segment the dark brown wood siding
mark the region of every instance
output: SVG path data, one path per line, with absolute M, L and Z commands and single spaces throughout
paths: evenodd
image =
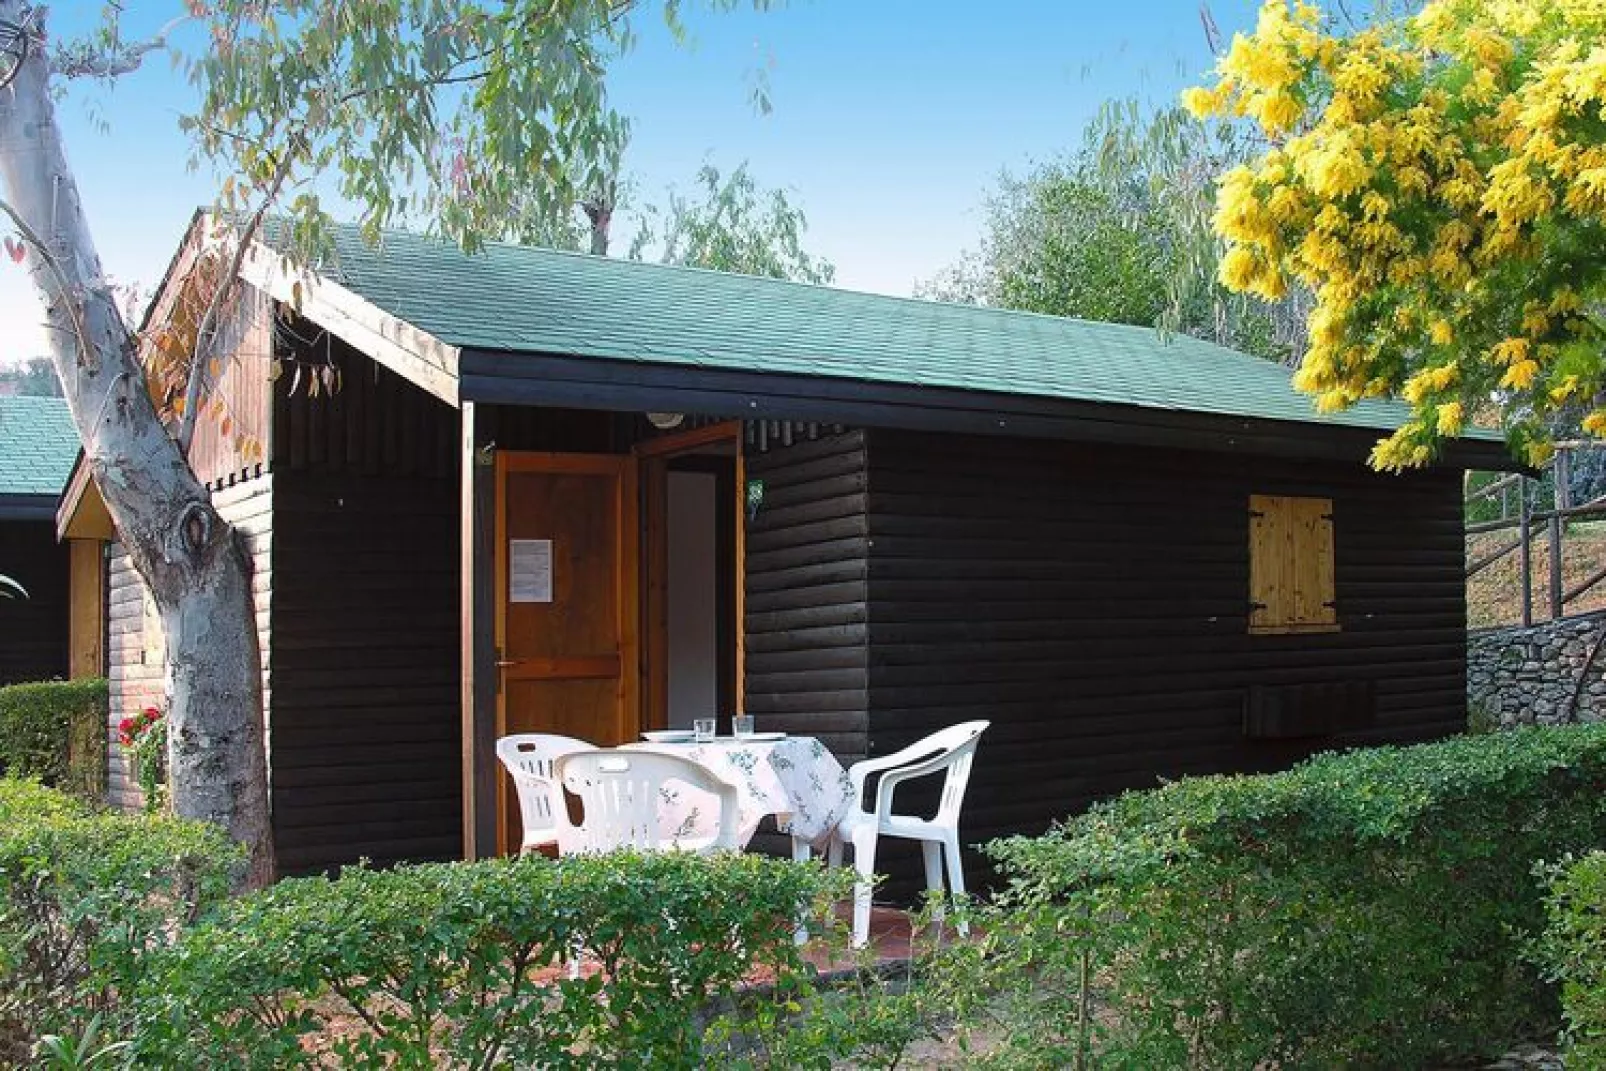
M 1099 798 L 1183 775 L 1280 768 L 1315 750 L 1357 743 L 1414 741 L 1446 735 L 1464 726 L 1465 621 L 1459 472 L 1384 477 L 1355 464 L 1303 463 L 1222 455 L 876 431 L 869 438 L 870 751 L 890 752 L 941 726 L 979 717 L 993 722 L 980 747 L 962 832 L 970 844 L 1007 833 L 1037 831 Z M 1318 496 L 1333 499 L 1339 631 L 1333 634 L 1253 636 L 1248 631 L 1248 499 L 1251 494 Z M 1344 734 L 1275 741 L 1246 739 L 1243 707 L 1252 686 L 1365 685 L 1375 696 L 1375 723 Z
M 341 369 L 342 387 L 334 396 L 286 398 L 289 380 L 281 377 L 276 400 L 271 753 L 275 837 L 283 873 L 326 871 L 365 857 L 381 865 L 397 861 L 459 858 L 461 851 L 459 640 L 459 530 L 455 411 L 335 341 L 329 351 Z
M 846 764 L 866 754 L 867 684 L 867 590 L 868 535 L 864 433 L 857 431 L 749 455 L 746 464 L 747 479 L 764 481 L 764 503 L 747 524 L 746 545 L 745 624 L 746 707 L 761 729 L 808 734 L 822 739 Z
M 53 522 L 48 521 L 0 521 L 0 572 L 22 584 L 30 594 L 28 599 L 0 599 L 0 685 L 67 677 L 69 657 L 69 547 L 56 541 Z

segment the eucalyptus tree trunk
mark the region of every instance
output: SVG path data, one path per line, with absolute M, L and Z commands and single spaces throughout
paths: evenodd
M 40 27 L 27 58 L 0 94 L 0 194 L 15 214 L 13 221 L 32 243 L 24 261 L 47 309 L 51 355 L 91 470 L 131 561 L 151 592 L 165 631 L 171 691 L 168 719 L 169 787 L 176 814 L 219 824 L 251 853 L 247 885 L 271 881 L 273 868 L 262 724 L 261 672 L 248 560 L 238 534 L 223 519 L 154 408 L 138 358 L 138 346 L 121 317 L 103 274 L 54 116 L 49 60 Z M 0 0 L 0 21 L 23 24 L 26 6 L 19 0 Z

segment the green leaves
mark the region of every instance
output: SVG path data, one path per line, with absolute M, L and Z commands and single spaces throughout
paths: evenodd
M 629 45 L 635 5 L 602 0 L 515 0 L 506 4 L 462 0 L 287 0 L 268 6 L 253 0 L 217 0 L 205 18 L 212 46 L 191 68 L 203 103 L 184 123 L 195 136 L 198 155 L 233 178 L 220 195 L 220 210 L 236 214 L 266 194 L 285 159 L 291 160 L 292 186 L 309 185 L 352 203 L 369 238 L 391 225 L 409 224 L 435 230 L 468 247 L 505 232 L 508 220 L 525 213 L 556 219 L 614 169 L 625 129 L 606 101 L 607 65 Z M 327 252 L 327 218 L 317 199 L 290 203 L 297 254 L 307 261 Z M 679 6 L 670 2 L 664 12 L 674 22 Z
M 1043 837 L 1009 839 L 988 846 L 1010 883 L 981 925 L 992 947 L 983 978 L 1006 1025 L 1000 1064 L 1043 1049 L 1069 1055 L 1088 1043 L 1100 1066 L 1433 1066 L 1498 1052 L 1552 1015 L 1554 993 L 1521 957 L 1543 924 L 1540 885 L 1531 877 L 1534 864 L 1606 841 L 1606 726 L 1518 730 L 1407 748 L 1377 748 L 1320 755 L 1283 774 L 1192 778 L 1102 803 Z M 1082 1035 L 1077 1026 L 1084 992 L 1104 1009 Z M 1599 964 L 1577 974 L 1598 987 Z
M 121 1038 L 133 1018 L 132 994 L 145 975 L 151 954 L 210 905 L 222 900 L 239 863 L 239 852 L 218 828 L 197 822 L 93 812 L 87 805 L 33 783 L 0 778 L 0 1060 L 17 1050 L 25 1053 L 49 1033 L 60 1037 L 60 1058 L 80 1059 L 78 1066 L 107 1062 L 97 1038 Z
M 50 785 L 68 790 L 86 799 L 98 799 L 103 789 L 106 745 L 107 683 L 102 679 L 19 684 L 0 688 L 0 770 L 13 777 L 37 778 Z
M 1535 961 L 1543 967 L 1549 980 L 1559 984 L 1569 1046 L 1567 1055 L 1570 1066 L 1598 1067 L 1606 1062 L 1606 853 L 1594 851 L 1580 858 L 1567 858 L 1539 871 L 1547 886 L 1546 927 L 1530 951 Z
M 656 259 L 663 263 L 821 284 L 830 283 L 835 275 L 834 265 L 805 251 L 801 242 L 807 226 L 806 216 L 781 189 L 762 189 L 743 163 L 725 176 L 713 164 L 705 164 L 696 175 L 697 196 L 693 200 L 671 190 L 666 207 L 648 205 L 630 250 L 630 259 Z
M 141 999 L 138 1059 L 153 1066 L 303 1066 L 312 1062 L 307 1048 L 324 1046 L 344 1064 L 410 1067 L 699 1067 L 706 1062 L 704 1034 L 723 1003 L 738 1017 L 713 1036 L 726 1039 L 756 1028 L 780 1029 L 760 1008 L 734 1002 L 735 987 L 756 970 L 772 976 L 779 992 L 804 986 L 803 963 L 792 941 L 792 920 L 815 900 L 825 878 L 821 871 L 755 856 L 618 855 L 550 861 L 538 856 L 474 863 L 400 867 L 384 872 L 349 867 L 336 879 L 293 879 L 226 905 L 154 960 Z M 571 978 L 565 965 L 581 947 L 600 969 L 584 979 Z
M 1148 326 L 1202 338 L 1281 361 L 1297 350 L 1302 334 L 1299 313 L 1229 293 L 1214 280 L 1220 244 L 1210 227 L 1215 175 L 1248 153 L 1227 126 L 1198 123 L 1176 108 L 1148 114 L 1132 101 L 1109 101 L 1084 132 L 1080 150 L 1061 161 L 1041 165 L 1024 176 L 1002 175 L 988 198 L 986 229 L 981 248 L 922 289 L 938 299 L 981 303 L 1074 318 Z

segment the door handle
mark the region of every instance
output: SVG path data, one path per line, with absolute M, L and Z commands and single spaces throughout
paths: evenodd
M 521 659 L 513 659 L 511 660 L 498 660 L 495 664 L 498 669 L 503 669 L 515 666 L 520 664 L 525 660 Z

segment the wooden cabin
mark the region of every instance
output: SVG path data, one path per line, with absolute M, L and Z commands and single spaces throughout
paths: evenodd
M 218 392 L 235 429 L 263 445 L 255 458 L 216 434 L 197 451 L 197 466 L 253 550 L 265 676 L 274 827 L 283 869 L 314 872 L 354 861 L 482 857 L 516 844 L 508 789 L 492 751 L 504 731 L 553 730 L 609 744 L 710 712 L 750 711 L 762 727 L 818 736 L 846 762 L 898 748 L 941 725 L 988 717 L 963 824 L 968 842 L 1044 826 L 1102 796 L 1186 774 L 1273 769 L 1330 746 L 1423 740 L 1457 732 L 1466 721 L 1461 469 L 1511 467 L 1497 441 L 1453 442 L 1438 468 L 1398 477 L 1367 469 L 1368 449 L 1402 413 L 1377 402 L 1324 418 L 1290 388 L 1286 369 L 1206 343 L 1116 326 L 507 246 L 469 255 L 420 236 L 392 232 L 376 250 L 343 228 L 336 262 L 315 279 L 297 279 L 265 242 L 252 251 L 233 361 Z M 136 706 L 160 683 L 160 652 L 134 576 L 111 548 L 110 656 L 115 709 Z M 83 486 L 62 505 L 66 525 L 94 494 Z
M 102 614 L 95 586 L 102 566 L 95 547 L 58 543 L 54 523 L 56 509 L 79 445 L 65 401 L 57 397 L 0 396 L 0 573 L 20 583 L 28 591 L 28 599 L 0 599 L 0 685 L 98 674 L 98 639 Z

